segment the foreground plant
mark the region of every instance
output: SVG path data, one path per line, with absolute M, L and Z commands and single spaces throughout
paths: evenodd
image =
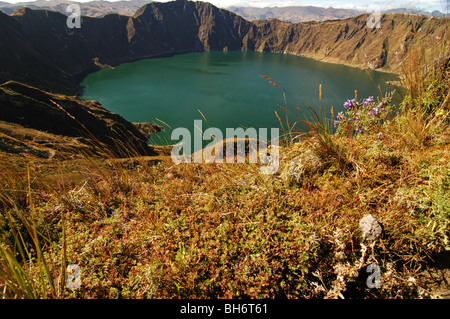
M 334 121 L 334 125 L 337 129 L 337 133 L 344 136 L 353 136 L 357 134 L 370 133 L 377 133 L 379 139 L 382 139 L 382 133 L 380 129 L 384 122 L 385 123 L 389 116 L 392 116 L 392 112 L 394 108 L 391 104 L 391 102 L 394 92 L 392 92 L 380 100 L 375 101 L 373 96 L 371 96 L 362 101 L 357 101 L 354 99 L 348 100 L 344 103 L 345 113 L 340 111 L 337 115 L 337 120 Z
M 25 299 L 60 298 L 64 295 L 66 266 L 66 247 L 64 223 L 64 214 L 61 212 L 62 230 L 62 250 L 39 231 L 36 221 L 39 217 L 36 212 L 32 194 L 30 169 L 27 165 L 27 211 L 19 208 L 15 199 L 10 197 L 7 201 L 4 195 L 0 203 L 5 211 L 0 211 L 3 223 L 3 230 L 8 229 L 9 236 L 3 234 L 0 244 L 0 294 L 1 298 L 14 299 L 20 298 Z M 57 251 L 58 260 L 54 262 L 48 258 L 48 246 L 52 247 L 52 250 Z

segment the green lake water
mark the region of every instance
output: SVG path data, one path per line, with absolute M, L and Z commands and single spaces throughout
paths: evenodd
M 344 110 L 343 103 L 348 99 L 354 98 L 356 89 L 360 100 L 369 96 L 379 96 L 379 85 L 384 93 L 394 89 L 385 82 L 397 79 L 394 75 L 375 71 L 367 71 L 347 66 L 316 61 L 312 59 L 286 54 L 232 51 L 234 52 L 207 52 L 183 54 L 170 57 L 146 59 L 135 62 L 122 64 L 112 69 L 106 69 L 88 75 L 81 84 L 84 88 L 83 99 L 94 99 L 100 101 L 105 108 L 122 116 L 132 122 L 149 122 L 162 125 L 161 120 L 172 128 L 185 127 L 194 133 L 194 120 L 202 120 L 204 115 L 208 123 L 203 120 L 203 131 L 208 127 L 217 127 L 225 133 L 225 128 L 251 127 L 258 128 L 280 127 L 275 111 L 285 120 L 287 115 L 279 106 L 287 106 L 292 112 L 301 116 L 301 112 L 295 109 L 296 104 L 304 109 L 307 104 L 331 119 L 331 106 L 336 114 Z M 165 131 L 153 135 L 151 143 L 162 145 L 177 142 L 170 140 L 171 129 L 165 126 Z M 271 84 L 260 75 L 269 76 L 290 94 L 285 97 L 282 89 Z M 319 100 L 319 85 L 322 85 L 322 101 Z M 296 119 L 290 115 L 289 120 L 294 123 Z

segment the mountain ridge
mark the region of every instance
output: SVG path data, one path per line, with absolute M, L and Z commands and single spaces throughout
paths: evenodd
M 335 19 L 342 19 L 370 12 L 364 10 L 344 8 L 323 7 L 307 5 L 296 5 L 294 6 L 274 6 L 266 7 L 244 6 L 223 6 L 222 8 L 235 13 L 250 21 L 269 18 L 276 18 L 288 22 L 323 21 Z M 47 1 L 35 1 L 23 2 L 15 4 L 6 2 L 0 2 L 0 10 L 7 14 L 11 14 L 21 7 L 25 6 L 35 10 L 44 9 L 59 12 L 66 15 L 71 14 L 66 11 L 68 4 L 79 4 L 82 16 L 99 17 L 111 13 L 115 13 L 129 16 L 133 16 L 137 10 L 145 4 L 152 2 L 148 0 L 106 1 L 94 1 L 82 2 L 62 0 L 49 0 Z M 398 7 L 400 8 L 389 9 L 383 10 L 383 13 L 402 13 L 417 14 L 440 17 L 444 17 L 443 13 L 436 10 L 432 12 L 420 9 Z
M 250 21 L 264 19 L 275 18 L 287 22 L 294 22 L 292 23 L 315 21 L 321 22 L 329 20 L 335 20 L 348 18 L 358 16 L 364 14 L 371 14 L 372 12 L 356 9 L 351 9 L 335 8 L 331 7 L 327 8 L 314 6 L 292 6 L 280 7 L 276 6 L 259 8 L 259 7 L 231 6 L 225 8 L 239 15 Z M 439 17 L 444 17 L 444 14 L 438 11 L 429 12 L 424 10 L 408 8 L 396 8 L 394 9 L 387 9 L 382 12 L 387 14 L 392 13 L 403 13 Z
M 381 16 L 381 29 L 367 27 L 368 14 L 345 19 L 320 22 L 289 23 L 273 19 L 249 21 L 234 13 L 205 2 L 179 0 L 165 3 L 150 3 L 143 6 L 131 17 L 117 14 L 109 14 L 100 18 L 81 17 L 81 29 L 69 29 L 66 24 L 67 16 L 53 11 L 22 8 L 9 16 L 0 12 L 0 38 L 3 44 L 0 48 L 0 64 L 4 66 L 0 71 L 0 81 L 14 80 L 35 86 L 47 91 L 73 95 L 81 94 L 78 84 L 85 75 L 106 66 L 111 66 L 146 58 L 171 55 L 189 52 L 240 50 L 275 52 L 307 56 L 324 61 L 395 72 L 399 69 L 413 41 L 426 44 L 429 39 L 440 35 L 445 29 L 445 19 L 399 14 L 385 14 Z

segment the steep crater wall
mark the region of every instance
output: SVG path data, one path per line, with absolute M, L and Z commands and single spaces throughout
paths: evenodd
M 320 22 L 289 23 L 273 19 L 250 22 L 235 14 L 207 3 L 179 0 L 166 3 L 151 3 L 142 7 L 131 17 L 112 14 L 100 18 L 82 17 L 80 29 L 69 29 L 66 24 L 67 16 L 51 11 L 22 8 L 10 16 L 0 13 L 0 82 L 14 80 L 26 83 L 48 91 L 72 95 L 80 94 L 78 84 L 85 75 L 101 68 L 146 58 L 190 52 L 214 50 L 250 50 L 287 53 L 306 56 L 325 61 L 343 63 L 366 68 L 381 69 L 395 72 L 399 70 L 412 43 L 430 48 L 432 41 L 444 36 L 445 19 L 399 14 L 383 15 L 380 29 L 367 27 L 367 14 L 348 19 Z

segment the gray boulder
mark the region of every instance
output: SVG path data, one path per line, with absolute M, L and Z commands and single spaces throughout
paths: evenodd
M 363 238 L 368 241 L 373 241 L 380 237 L 382 233 L 382 226 L 379 222 L 373 215 L 369 214 L 367 214 L 360 220 L 359 225 L 362 231 Z

